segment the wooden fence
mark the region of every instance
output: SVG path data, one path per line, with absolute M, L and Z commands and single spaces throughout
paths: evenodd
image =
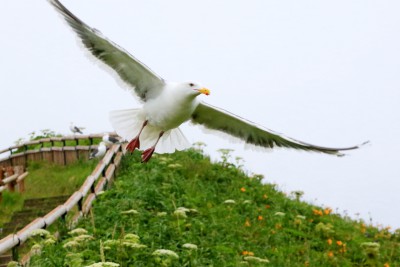
M 98 146 L 93 144 L 94 140 L 102 138 L 103 134 L 94 134 L 92 135 L 77 135 L 61 137 L 56 137 L 48 138 L 27 142 L 20 145 L 13 146 L 6 149 L 0 150 L 0 166 L 11 166 L 22 165 L 26 167 L 28 161 L 33 161 L 44 160 L 62 165 L 66 165 L 74 162 L 80 158 L 88 159 L 88 151 Z M 89 144 L 87 145 L 80 145 L 78 142 L 82 140 L 88 140 Z M 8 153 L 8 156 L 2 156 Z M 110 135 L 114 135 L 112 132 Z
M 4 168 L 0 166 L 0 203 L 2 200 L 2 192 L 8 189 L 9 191 L 14 192 L 16 187 L 21 194 L 25 191 L 25 178 L 28 174 L 28 172 L 24 171 L 24 166 L 9 166 L 5 168 Z
M 29 238 L 32 231 L 38 229 L 43 229 L 54 223 L 56 220 L 61 219 L 65 220 L 67 214 L 71 214 L 73 208 L 77 207 L 77 212 L 72 214 L 72 220 L 69 222 L 71 226 L 75 225 L 78 220 L 89 212 L 93 202 L 99 192 L 103 191 L 106 185 L 111 183 L 115 176 L 116 170 L 120 163 L 123 153 L 122 145 L 118 144 L 112 146 L 98 164 L 90 175 L 86 179 L 80 188 L 80 189 L 73 193 L 67 201 L 63 204 L 58 206 L 43 217 L 37 218 L 15 234 L 11 234 L 0 240 L 0 255 L 7 251 L 8 251 L 17 247 L 23 243 Z M 53 146 L 49 151 L 58 151 L 66 152 L 73 151 L 65 148 L 64 146 L 62 150 L 54 150 Z M 74 139 L 84 139 L 84 136 L 80 136 Z M 46 152 L 39 149 L 36 153 Z M 68 162 L 65 159 L 69 156 L 64 156 L 64 163 Z M 25 154 L 20 156 L 26 156 L 29 151 L 25 151 Z M 103 135 L 96 135 L 95 137 L 91 136 L 94 138 L 100 137 Z M 12 153 L 8 159 L 14 158 Z M 66 141 L 71 139 L 65 138 Z M 41 144 L 39 142 L 34 144 Z M 16 146 L 11 149 L 17 148 Z M 45 142 L 49 142 L 47 139 Z

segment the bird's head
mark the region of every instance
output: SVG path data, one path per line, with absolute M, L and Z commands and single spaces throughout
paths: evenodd
M 194 82 L 183 82 L 185 83 L 181 83 L 179 87 L 183 90 L 187 92 L 192 95 L 197 96 L 201 94 L 208 95 L 210 94 L 210 90 L 202 86 L 198 83 Z

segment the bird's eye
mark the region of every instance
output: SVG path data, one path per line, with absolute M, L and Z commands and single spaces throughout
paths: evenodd
M 194 83 L 189 83 L 189 86 L 193 87 L 194 85 Z

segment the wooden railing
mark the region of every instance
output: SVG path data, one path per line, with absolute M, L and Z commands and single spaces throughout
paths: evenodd
M 0 255 L 7 251 L 17 247 L 23 243 L 29 238 L 32 231 L 38 229 L 43 229 L 54 223 L 56 220 L 61 219 L 65 221 L 66 216 L 71 213 L 73 208 L 77 207 L 77 212 L 73 214 L 72 218 L 69 222 L 70 227 L 71 226 L 75 225 L 78 220 L 89 212 L 93 202 L 99 192 L 103 191 L 106 185 L 111 183 L 114 179 L 116 170 L 120 163 L 123 153 L 122 145 L 118 144 L 112 146 L 105 155 L 99 162 L 91 174 L 86 179 L 80 188 L 80 189 L 73 193 L 65 203 L 57 207 L 44 216 L 37 218 L 15 234 L 11 234 L 0 240 Z M 65 147 L 60 151 L 72 151 L 70 150 L 66 150 Z M 49 151 L 59 151 L 57 150 L 53 150 L 53 146 Z M 42 153 L 40 149 L 35 153 Z M 82 135 L 78 139 L 84 139 Z M 12 158 L 13 154 L 9 156 Z M 16 146 L 11 149 L 17 148 Z M 95 136 L 97 139 L 98 135 Z M 34 144 L 39 144 L 39 142 Z
M 31 141 L 18 145 L 10 147 L 6 149 L 0 150 L 0 166 L 12 166 L 21 165 L 26 166 L 28 161 L 48 160 L 47 161 L 62 165 L 66 165 L 71 163 L 82 157 L 88 158 L 88 151 L 98 146 L 94 145 L 94 139 L 101 139 L 104 134 L 93 134 L 91 135 L 75 135 L 60 137 L 54 137 Z M 79 145 L 79 140 L 88 140 L 89 145 Z M 110 135 L 114 135 L 114 133 L 110 133 Z M 67 146 L 67 142 L 70 144 Z
M 4 168 L 0 166 L 0 203 L 2 200 L 2 192 L 8 189 L 9 191 L 14 192 L 16 187 L 17 187 L 19 192 L 22 193 L 25 191 L 25 178 L 28 174 L 28 172 L 24 171 L 24 166 L 13 166 L 15 167 L 10 166 L 6 168 Z

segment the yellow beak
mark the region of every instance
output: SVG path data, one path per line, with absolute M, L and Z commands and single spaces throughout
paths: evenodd
M 202 89 L 198 89 L 198 90 L 201 94 L 210 95 L 210 90 L 206 88 L 200 88 Z

